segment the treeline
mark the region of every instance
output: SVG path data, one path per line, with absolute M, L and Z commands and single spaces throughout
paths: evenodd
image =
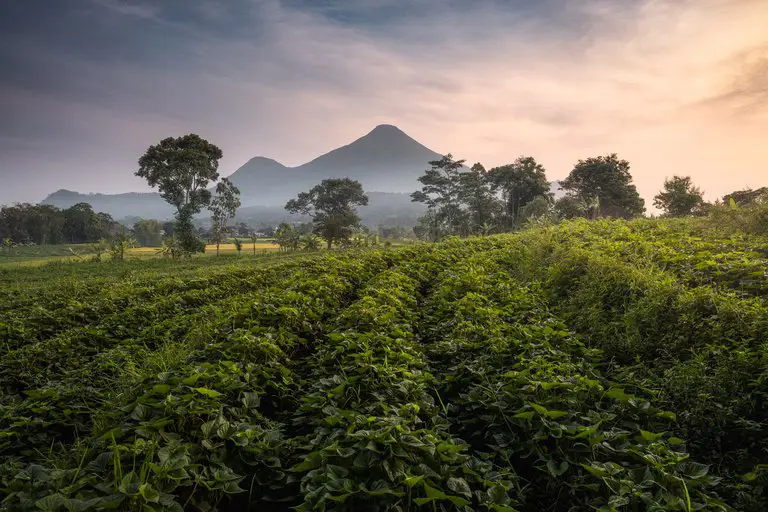
M 45 204 L 24 204 L 0 207 L 0 239 L 10 241 L 17 244 L 34 244 L 38 245 L 68 243 L 76 244 L 96 242 L 101 239 L 110 238 L 121 232 L 121 225 L 108 214 L 94 211 L 88 203 L 78 203 L 66 209 L 61 209 Z
M 426 204 L 428 211 L 413 230 L 423 239 L 436 240 L 448 235 L 466 236 L 514 230 L 531 218 L 547 216 L 561 218 L 609 216 L 627 218 L 643 215 L 645 209 L 644 202 L 638 193 L 629 172 L 629 162 L 618 158 L 616 154 L 580 160 L 561 185 L 568 194 L 555 202 L 544 167 L 531 156 L 521 156 L 512 163 L 487 170 L 479 162 L 467 169 L 464 160 L 455 160 L 449 153 L 440 160 L 429 162 L 431 166 L 419 180 L 423 187 L 412 194 L 412 200 Z
M 510 164 L 486 170 L 479 162 L 467 168 L 464 160 L 456 160 L 449 154 L 438 160 L 429 162 L 430 168 L 419 180 L 423 187 L 412 194 L 412 200 L 426 204 L 427 214 L 419 219 L 414 231 L 419 238 L 434 241 L 450 235 L 464 236 L 488 234 L 516 230 L 532 219 L 555 221 L 580 217 L 593 219 L 601 217 L 632 218 L 645 214 L 645 204 L 632 181 L 629 162 L 613 154 L 579 160 L 566 179 L 559 182 L 566 195 L 555 201 L 544 167 L 531 156 L 521 156 Z M 744 231 L 757 232 L 768 231 L 768 187 L 735 191 L 712 203 L 706 202 L 700 189 L 694 185 L 689 176 L 675 176 L 665 181 L 662 189 L 654 198 L 654 204 L 666 217 L 709 216 Z

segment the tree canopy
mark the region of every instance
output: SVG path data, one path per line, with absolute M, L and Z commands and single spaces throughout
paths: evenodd
M 520 210 L 540 195 L 551 200 L 551 186 L 546 176 L 545 168 L 532 157 L 528 156 L 520 156 L 513 163 L 491 169 L 488 174 L 488 178 L 494 190 L 501 193 L 504 205 L 506 227 L 511 227 L 519 223 Z
M 757 189 L 748 189 L 731 192 L 723 197 L 723 201 L 725 204 L 729 204 L 731 199 L 739 206 L 745 206 L 753 204 L 768 204 L 768 187 L 762 187 Z
M 315 233 L 325 239 L 329 249 L 334 243 L 349 239 L 355 227 L 359 225 L 360 220 L 355 207 L 369 204 L 360 182 L 346 178 L 333 178 L 324 180 L 309 191 L 300 193 L 297 198 L 287 202 L 285 209 L 291 213 L 309 215 L 312 219 Z
M 654 198 L 654 205 L 658 208 L 664 211 L 667 216 L 677 217 L 693 215 L 700 209 L 704 202 L 701 191 L 693 185 L 690 177 L 673 176 L 671 179 L 665 179 L 663 189 Z
M 471 195 L 468 188 L 468 182 L 462 183 L 462 176 L 465 160 L 454 160 L 452 154 L 448 154 L 439 160 L 428 162 L 431 167 L 417 180 L 423 185 L 421 189 L 411 194 L 412 201 L 424 203 L 428 209 L 428 214 L 419 220 L 423 227 L 422 232 L 433 234 L 436 239 L 443 233 L 447 234 L 454 233 L 464 235 L 470 234 L 469 218 L 466 211 L 463 207 L 463 201 Z M 430 222 L 430 226 L 425 226 L 426 222 Z
M 16 243 L 54 244 L 63 243 L 72 243 L 76 244 L 94 242 L 102 238 L 109 238 L 116 232 L 118 224 L 108 214 L 95 212 L 88 203 L 78 203 L 64 210 L 45 204 L 19 204 L 0 208 L 0 239 L 8 239 Z
M 210 204 L 212 194 L 207 186 L 219 179 L 218 166 L 223 154 L 219 148 L 196 134 L 190 134 L 181 137 L 164 139 L 158 144 L 150 146 L 146 152 L 139 160 L 139 169 L 135 174 L 146 179 L 149 185 L 158 188 L 161 196 L 170 204 L 176 208 L 176 234 L 180 239 L 183 248 L 190 253 L 201 247 L 192 227 L 192 216 Z
M 216 244 L 217 254 L 219 250 L 219 246 L 226 231 L 228 221 L 234 217 L 241 204 L 239 196 L 239 190 L 229 179 L 225 178 L 216 185 L 216 193 L 213 197 L 210 204 L 209 209 L 211 213 L 212 233 Z
M 641 215 L 645 211 L 644 202 L 638 193 L 629 172 L 630 166 L 628 161 L 621 159 L 615 154 L 588 158 L 584 160 L 579 160 L 567 178 L 561 183 L 562 188 L 587 204 L 594 205 L 590 207 L 592 215 L 629 218 Z

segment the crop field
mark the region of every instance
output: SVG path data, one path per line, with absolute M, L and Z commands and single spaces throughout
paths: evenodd
M 21 247 L 16 247 L 0 255 L 0 269 L 9 267 L 30 266 L 34 267 L 59 262 L 77 263 L 93 258 L 89 244 L 60 244 L 52 245 Z M 220 244 L 219 255 L 230 255 L 241 254 L 245 256 L 256 254 L 260 256 L 266 254 L 279 251 L 280 246 L 270 240 L 258 240 L 255 244 L 250 241 L 244 241 L 240 252 L 237 251 L 234 243 L 226 243 Z M 130 260 L 160 258 L 158 247 L 134 247 L 126 250 L 125 258 Z M 217 256 L 217 250 L 215 244 L 207 244 L 205 252 L 194 257 L 211 256 Z M 103 259 L 108 260 L 110 255 L 104 254 Z
M 766 511 L 768 502 L 768 239 L 721 234 L 696 221 L 631 221 L 577 221 L 510 234 L 388 249 L 267 256 L 260 258 L 200 258 L 187 261 L 130 261 L 112 265 L 89 263 L 0 271 L 0 510 L 159 510 L 538 511 Z

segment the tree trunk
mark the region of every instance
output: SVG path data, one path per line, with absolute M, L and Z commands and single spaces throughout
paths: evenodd
M 330 250 L 331 249 L 332 241 L 330 238 L 327 241 L 327 250 Z
M 216 255 L 219 256 L 219 249 L 220 243 L 217 239 L 216 246 Z

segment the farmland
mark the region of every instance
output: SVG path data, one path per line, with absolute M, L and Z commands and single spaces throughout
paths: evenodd
M 5 250 L 0 257 L 0 269 L 9 267 L 28 266 L 38 266 L 50 263 L 65 262 L 73 263 L 85 261 L 95 258 L 91 244 L 54 244 L 56 245 L 20 246 Z M 279 246 L 271 240 L 257 240 L 255 244 L 249 240 L 242 242 L 241 253 L 245 255 L 253 254 L 261 255 L 279 250 Z M 161 257 L 160 248 L 152 247 L 131 247 L 126 250 L 125 258 L 131 260 L 157 258 Z M 233 255 L 238 254 L 235 243 L 220 243 L 219 253 L 225 255 Z M 217 256 L 216 244 L 207 244 L 205 253 L 196 256 Z M 108 261 L 109 255 L 105 252 L 100 258 Z
M 0 510 L 326 510 L 653 511 L 732 510 L 755 512 L 768 510 L 768 238 L 722 233 L 697 220 L 644 220 L 630 221 L 576 221 L 509 234 L 390 249 L 165 261 L 155 260 L 17 268 L 0 271 Z

